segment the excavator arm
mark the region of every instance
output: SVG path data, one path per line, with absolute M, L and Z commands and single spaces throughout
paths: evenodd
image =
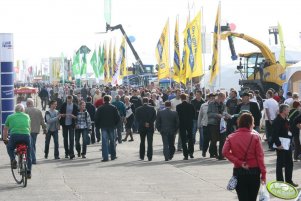
M 274 55 L 266 45 L 260 41 L 247 35 L 242 33 L 230 32 L 226 32 L 221 34 L 221 39 L 223 40 L 227 39 L 227 37 L 231 36 L 240 38 L 247 41 L 252 44 L 258 47 L 260 50 L 262 54 L 266 61 L 270 62 L 272 64 L 276 64 L 276 59 Z
M 108 24 L 106 24 L 106 31 L 111 30 L 109 31 L 113 31 L 117 29 L 121 29 L 120 30 L 125 38 L 129 46 L 135 57 L 135 58 L 139 65 L 139 71 L 140 73 L 144 73 L 145 72 L 143 63 L 142 62 L 138 54 L 134 48 L 125 31 L 124 30 L 122 25 L 120 24 L 115 26 L 111 26 Z

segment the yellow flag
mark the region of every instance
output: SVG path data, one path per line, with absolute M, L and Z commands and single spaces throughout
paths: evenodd
M 121 80 L 124 76 L 127 76 L 126 59 L 125 50 L 126 45 L 125 41 L 125 37 L 123 37 L 122 42 L 120 48 L 120 56 L 121 60 L 120 69 L 120 76 Z
M 180 80 L 181 63 L 180 57 L 179 42 L 178 19 L 177 17 L 176 22 L 175 28 L 174 43 L 174 63 L 173 65 L 174 73 L 173 77 L 174 81 L 178 82 L 179 84 Z
M 187 44 L 186 39 L 188 38 L 185 38 L 187 35 L 186 36 L 184 32 L 184 41 L 182 57 L 182 63 L 180 72 L 180 76 L 181 84 L 182 82 L 185 86 L 186 84 L 186 80 L 187 82 L 186 75 L 186 69 L 189 64 L 188 65 L 189 61 L 187 55 L 186 48 L 187 50 Z M 187 18 L 187 21 L 185 30 L 186 30 L 189 24 L 189 18 Z
M 156 56 L 158 64 L 158 80 L 165 78 L 168 78 L 170 75 L 169 53 L 169 20 L 167 20 L 160 38 L 157 44 L 156 51 Z
M 220 30 L 220 2 L 218 7 L 215 24 L 213 36 L 214 41 L 213 42 L 213 50 L 212 63 L 210 69 L 211 74 L 210 75 L 210 84 L 212 85 L 216 78 L 218 74 L 219 70 L 219 58 L 220 60 L 219 50 Z
M 186 46 L 186 53 L 189 61 L 186 70 L 186 78 L 192 79 L 193 77 L 197 77 L 203 75 L 202 56 L 201 29 L 201 13 L 199 12 L 193 20 L 193 21 L 189 23 L 184 32 L 187 45 Z
M 112 48 L 111 39 L 110 41 L 109 47 L 108 60 L 108 82 L 111 82 L 113 74 L 113 70 L 111 69 L 113 69 L 112 65 L 113 67 L 112 56 Z
M 282 28 L 279 22 L 278 23 L 278 27 L 279 39 L 281 48 L 280 51 L 279 57 L 279 61 L 283 68 L 286 68 L 286 64 L 285 51 L 285 47 L 283 37 L 283 33 Z
M 106 42 L 104 42 L 104 64 L 103 63 L 104 67 L 104 79 L 107 84 L 109 81 L 109 75 L 108 60 L 107 49 Z

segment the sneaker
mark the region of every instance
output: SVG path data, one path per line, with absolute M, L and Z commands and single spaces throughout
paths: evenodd
M 122 139 L 123 142 L 127 141 L 127 139 Z
M 12 160 L 11 163 L 11 168 L 13 169 L 17 169 L 17 161 L 16 160 Z
M 184 157 L 183 160 L 188 160 L 188 157 Z

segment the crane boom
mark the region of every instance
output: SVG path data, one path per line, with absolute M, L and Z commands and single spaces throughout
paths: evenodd
M 256 46 L 259 48 L 264 58 L 272 64 L 276 64 L 276 59 L 274 55 L 271 51 L 265 44 L 258 40 L 254 38 L 242 33 L 230 32 L 226 32 L 222 34 L 221 35 L 221 39 L 224 40 L 228 37 L 231 36 L 237 37 L 243 39 Z
M 109 31 L 107 30 L 113 31 L 117 29 L 121 29 L 120 30 L 125 38 L 130 48 L 134 55 L 136 60 L 138 63 L 140 73 L 144 73 L 145 72 L 143 63 L 140 58 L 138 54 L 134 48 L 126 33 L 121 24 L 115 26 L 111 26 L 108 24 L 106 24 L 106 30 Z

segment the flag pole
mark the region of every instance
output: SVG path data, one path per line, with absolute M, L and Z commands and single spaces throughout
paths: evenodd
M 168 40 L 169 38 L 168 43 L 168 61 L 170 61 L 170 30 L 169 17 L 168 19 Z M 169 64 L 169 74 L 170 84 L 170 88 L 172 88 L 172 83 L 171 78 L 172 80 L 171 76 L 172 72 L 170 71 L 172 70 L 171 67 L 170 62 L 168 62 Z
M 205 60 L 205 56 L 204 54 L 206 53 L 206 49 L 205 51 L 202 51 L 202 55 L 203 71 L 203 80 L 204 96 L 206 99 L 206 90 L 205 83 L 206 85 L 205 74 L 205 64 L 206 64 Z M 204 25 L 203 14 L 203 5 L 201 8 L 201 22 L 203 27 L 204 27 L 204 31 L 200 33 L 203 33 L 202 38 L 203 42 L 202 40 L 202 50 L 204 50 L 204 43 L 206 46 L 205 42 L 206 44 L 206 27 Z M 201 84 L 201 81 L 200 82 Z
M 221 30 L 219 28 L 220 32 L 217 34 L 219 34 L 218 37 L 218 48 L 219 54 L 218 52 L 219 56 L 218 58 L 219 66 L 219 91 L 221 87 L 221 40 L 220 38 L 221 34 Z M 221 22 L 221 1 L 219 1 L 219 14 L 220 12 L 219 17 L 219 22 Z M 219 25 L 220 27 L 220 24 Z

